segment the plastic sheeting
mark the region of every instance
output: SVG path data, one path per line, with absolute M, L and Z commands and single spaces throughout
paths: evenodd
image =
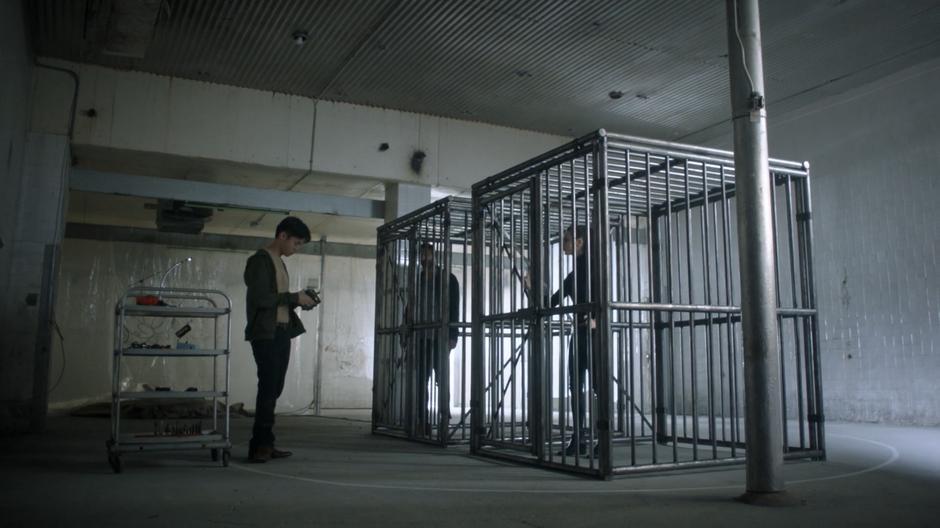
M 62 377 L 50 396 L 50 405 L 65 406 L 110 398 L 114 315 L 116 303 L 127 287 L 142 279 L 149 285 L 158 285 L 165 270 L 186 257 L 192 258 L 167 276 L 167 287 L 220 289 L 231 298 L 233 308 L 231 332 L 231 403 L 244 402 L 249 409 L 254 407 L 257 380 L 250 344 L 244 340 L 245 317 L 245 288 L 242 277 L 245 263 L 251 252 L 189 249 L 146 244 L 68 239 L 64 242 L 55 315 L 63 336 L 64 354 L 59 342 L 53 345 L 50 384 Z M 327 309 L 332 313 L 343 303 L 345 283 L 336 282 L 323 285 L 324 304 L 312 311 L 297 310 L 308 332 L 293 340 L 291 360 L 283 393 L 278 403 L 278 413 L 304 410 L 313 402 L 316 376 L 318 310 Z M 128 374 L 121 380 L 122 388 L 140 391 L 146 385 L 154 387 L 171 387 L 175 390 L 210 387 L 212 379 L 211 360 L 203 358 L 126 358 L 122 371 Z M 188 323 L 194 329 L 180 340 L 197 343 L 211 335 L 211 328 L 206 321 L 180 319 L 151 319 L 135 318 L 127 323 L 130 341 L 176 346 L 175 330 Z M 298 254 L 285 259 L 290 276 L 290 290 L 298 290 L 319 279 L 320 257 Z M 335 330 L 343 334 L 329 336 L 326 342 L 334 352 L 344 348 L 344 339 L 371 341 L 371 313 L 367 313 L 362 328 L 356 328 L 357 317 L 338 320 Z M 337 363 L 324 355 L 324 379 L 336 377 L 326 372 Z M 346 275 L 357 269 L 349 263 L 337 262 L 341 274 Z M 364 260 L 326 257 L 327 273 L 333 266 L 331 260 L 343 261 Z M 371 347 L 354 349 L 357 354 L 371 356 Z M 348 397 L 339 399 L 340 406 L 356 407 Z M 369 394 L 361 397 L 368 402 Z M 362 301 L 372 303 L 371 297 Z

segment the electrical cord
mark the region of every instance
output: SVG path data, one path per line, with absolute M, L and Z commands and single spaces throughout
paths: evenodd
M 50 321 L 59 337 L 62 359 L 62 363 L 59 374 L 56 381 L 48 391 L 47 394 L 51 394 L 59 385 L 63 378 L 66 370 L 66 361 L 65 338 L 53 314 L 53 317 Z
M 734 28 L 735 34 L 741 49 L 741 59 L 743 68 L 746 76 L 749 82 L 750 90 L 751 94 L 755 92 L 755 86 L 747 64 L 744 44 L 739 31 L 739 27 L 737 5 L 737 1 L 733 0 L 734 22 Z
M 276 413 L 275 416 L 285 416 L 298 415 L 310 411 L 315 410 L 314 408 L 315 400 L 312 400 L 307 406 L 291 411 L 284 412 L 280 413 Z

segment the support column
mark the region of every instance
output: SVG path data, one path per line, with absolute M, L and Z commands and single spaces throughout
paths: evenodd
M 0 371 L 4 382 L 0 391 L 0 429 L 5 430 L 38 432 L 44 430 L 49 386 L 49 364 L 52 345 L 54 310 L 59 251 L 64 233 L 67 190 L 66 178 L 70 159 L 67 135 L 31 133 L 27 136 L 23 168 L 16 210 L 14 238 L 10 243 L 9 286 L 3 300 L 4 306 L 3 337 L 0 341 Z
M 783 473 L 782 412 L 780 397 L 780 372 L 778 350 L 777 301 L 774 283 L 774 244 L 772 226 L 771 182 L 769 174 L 766 120 L 758 0 L 727 0 L 727 18 L 732 109 L 733 113 L 739 259 L 741 274 L 741 297 L 743 334 L 746 419 L 747 487 L 746 501 L 784 491 Z
M 26 147 L 26 134 L 30 119 L 30 104 L 33 69 L 27 28 L 23 23 L 25 2 L 0 2 L 0 69 L 3 73 L 2 87 L 3 96 L 0 100 L 0 198 L 0 377 L 0 434 L 27 431 L 29 426 L 29 392 L 21 379 L 27 375 L 32 378 L 32 371 L 20 365 L 21 357 L 13 355 L 9 334 L 15 328 L 12 318 L 20 307 L 14 305 L 10 296 L 11 273 L 15 264 L 13 259 L 16 234 L 17 216 Z
M 398 183 L 386 183 L 385 188 L 385 221 L 389 222 L 401 216 L 431 203 L 431 190 L 429 186 L 425 185 Z

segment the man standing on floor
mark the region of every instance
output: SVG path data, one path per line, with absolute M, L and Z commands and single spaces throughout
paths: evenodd
M 278 224 L 273 241 L 255 253 L 248 259 L 244 273 L 244 281 L 247 287 L 246 305 L 247 313 L 246 340 L 250 341 L 257 368 L 258 386 L 252 439 L 249 444 L 249 459 L 253 462 L 265 462 L 274 458 L 284 458 L 290 456 L 292 452 L 276 449 L 273 431 L 276 403 L 283 389 L 290 356 L 290 340 L 306 331 L 294 310 L 298 307 L 310 310 L 320 302 L 305 291 L 289 292 L 289 276 L 282 258 L 291 256 L 304 244 L 310 240 L 310 229 L 297 217 L 287 217 Z

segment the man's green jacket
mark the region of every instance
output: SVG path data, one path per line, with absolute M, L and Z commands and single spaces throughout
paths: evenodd
M 305 328 L 294 310 L 298 305 L 298 293 L 278 293 L 276 273 L 271 256 L 266 250 L 260 249 L 248 259 L 244 273 L 244 281 L 247 288 L 246 304 L 247 316 L 247 324 L 245 332 L 245 337 L 247 341 L 273 339 L 275 335 L 277 312 L 278 305 L 289 305 L 289 313 L 288 334 L 293 338 L 305 332 Z

